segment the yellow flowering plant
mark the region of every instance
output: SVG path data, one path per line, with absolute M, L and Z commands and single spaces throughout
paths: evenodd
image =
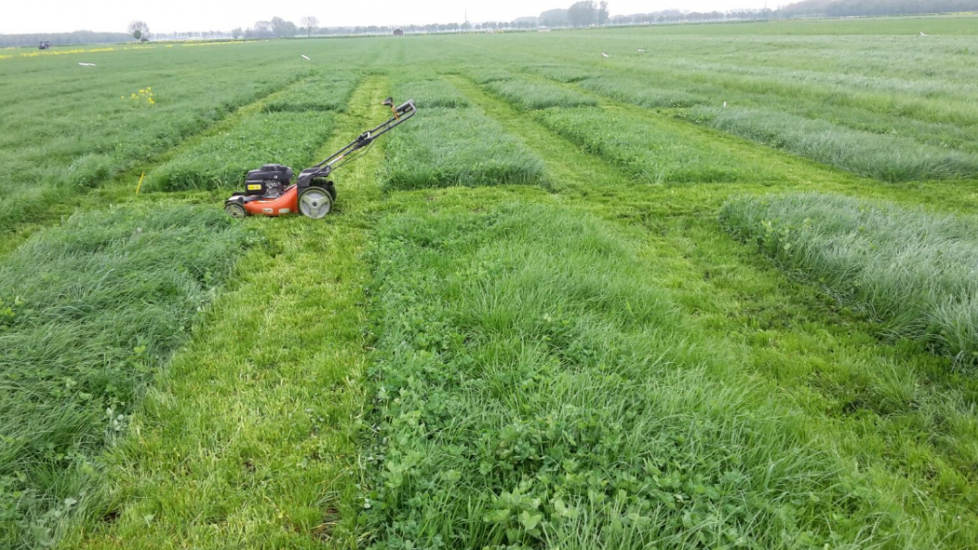
M 147 87 L 134 93 L 131 93 L 129 97 L 124 96 L 120 96 L 121 99 L 125 101 L 129 101 L 134 105 L 155 105 L 156 101 L 155 101 L 153 92 L 151 87 Z

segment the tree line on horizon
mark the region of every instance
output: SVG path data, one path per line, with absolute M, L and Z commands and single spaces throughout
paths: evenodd
M 760 20 L 803 17 L 837 17 L 903 15 L 978 11 L 978 0 L 804 0 L 773 10 L 747 10 L 699 12 L 674 9 L 639 14 L 610 16 L 608 1 L 581 0 L 566 8 L 547 10 L 536 16 L 522 17 L 506 22 L 457 23 L 397 26 L 406 33 L 430 33 L 532 29 L 541 27 L 556 28 L 585 27 L 609 25 L 633 25 Z M 321 26 L 316 16 L 302 17 L 299 25 L 279 17 L 256 22 L 252 28 L 236 28 L 230 31 L 202 31 L 149 34 L 144 22 L 132 22 L 128 33 L 114 32 L 77 31 L 64 33 L 0 34 L 0 47 L 35 46 L 39 41 L 46 40 L 57 46 L 85 44 L 126 42 L 134 39 L 133 24 L 139 23 L 141 31 L 137 41 L 146 39 L 167 40 L 257 39 L 372 34 L 388 34 L 394 27 L 388 25 L 352 26 Z

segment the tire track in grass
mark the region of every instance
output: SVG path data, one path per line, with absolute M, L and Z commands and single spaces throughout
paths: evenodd
M 383 156 L 376 150 L 342 172 L 337 181 L 339 200 L 336 211 L 321 222 L 300 217 L 247 219 L 268 238 L 268 245 L 241 259 L 233 289 L 217 300 L 205 323 L 157 381 L 133 423 L 129 439 L 110 454 L 111 483 L 102 508 L 90 510 L 86 521 L 63 540 L 63 548 L 321 548 L 325 546 L 355 546 L 348 529 L 343 529 L 344 507 L 355 487 L 356 419 L 362 403 L 361 374 L 366 362 L 366 317 L 363 288 L 369 274 L 360 257 L 369 227 L 369 211 L 381 196 L 374 181 Z M 380 102 L 388 91 L 385 77 L 368 78 L 355 93 L 348 113 L 339 116 L 333 139 L 318 153 L 324 156 L 385 115 Z
M 671 289 L 686 314 L 694 319 L 697 327 L 734 350 L 740 360 L 717 373 L 733 385 L 757 372 L 792 407 L 809 417 L 813 432 L 837 453 L 859 463 L 869 478 L 916 517 L 922 526 L 951 534 L 946 544 L 959 547 L 978 531 L 976 476 L 978 449 L 960 443 L 978 438 L 978 423 L 973 404 L 978 396 L 978 382 L 965 374 L 949 372 L 948 363 L 911 342 L 884 343 L 879 340 L 871 323 L 837 306 L 815 288 L 796 281 L 721 230 L 715 216 L 718 205 L 731 193 L 768 192 L 767 187 L 745 184 L 674 186 L 632 185 L 615 165 L 587 153 L 464 79 L 454 79 L 463 93 L 544 157 L 559 200 L 615 221 L 652 245 L 658 269 L 649 282 Z

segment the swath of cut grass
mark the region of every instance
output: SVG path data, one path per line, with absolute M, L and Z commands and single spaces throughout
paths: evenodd
M 504 184 L 539 184 L 544 182 L 544 164 L 538 157 L 529 151 L 521 141 L 507 133 L 498 123 L 488 118 L 476 109 L 458 109 L 432 108 L 419 111 L 416 118 L 393 133 L 387 147 L 387 158 L 382 178 L 385 188 L 404 190 L 430 187 L 499 185 Z
M 647 267 L 634 256 L 635 245 L 582 213 L 550 207 L 515 205 L 479 214 L 405 213 L 382 220 L 373 254 L 378 328 L 372 406 L 367 415 L 369 445 L 363 454 L 367 472 L 361 524 L 373 548 L 392 548 L 410 540 L 416 547 L 489 548 L 707 548 L 728 545 L 774 549 L 803 539 L 813 546 L 905 543 L 917 536 L 896 507 L 882 502 L 866 477 L 858 477 L 804 436 L 804 421 L 780 412 L 771 397 L 751 394 L 749 382 L 736 389 L 709 376 L 710 346 L 687 328 L 662 290 L 648 286 Z M 875 526 L 872 533 L 862 531 L 867 520 Z
M 690 112 L 690 117 L 697 122 L 777 148 L 784 149 L 793 153 L 861 175 L 892 182 L 926 179 L 954 179 L 978 176 L 978 156 L 922 144 L 908 138 L 882 135 L 842 127 L 823 120 L 814 120 L 778 112 L 756 109 L 728 109 L 699 107 Z
M 345 111 L 352 93 L 360 79 L 352 75 L 330 75 L 319 77 L 310 78 L 294 85 L 285 92 L 268 101 L 263 107 L 266 112 Z
M 290 112 L 248 115 L 229 131 L 208 137 L 204 141 L 167 162 L 149 174 L 145 184 L 148 190 L 169 191 L 239 187 L 247 172 L 269 163 L 283 164 L 300 171 L 332 131 L 334 120 L 331 113 L 311 111 L 302 113 Z
M 807 193 L 782 196 L 743 198 L 727 202 L 719 216 L 723 224 L 738 237 L 756 243 L 763 252 L 785 267 L 799 272 L 834 295 L 843 303 L 866 313 L 879 323 L 884 334 L 924 341 L 944 353 L 966 363 L 978 364 L 978 220 L 938 215 L 836 195 Z
M 42 547 L 50 541 L 57 526 L 82 502 L 97 477 L 99 451 L 128 425 L 128 417 L 148 380 L 187 336 L 189 326 L 227 277 L 237 256 L 251 238 L 218 209 L 157 205 L 145 208 L 122 207 L 70 217 L 63 226 L 38 234 L 0 262 L 0 494 L 0 547 Z
M 413 98 L 418 108 L 430 108 L 434 107 L 455 108 L 466 107 L 470 105 L 469 100 L 462 95 L 457 88 L 450 83 L 437 77 L 433 77 L 423 80 L 416 80 L 397 82 L 393 88 L 395 101 L 399 103 Z
M 683 183 L 761 181 L 778 181 L 780 177 L 754 161 L 744 159 L 732 154 L 719 152 L 707 138 L 680 133 L 659 120 L 638 120 L 624 113 L 596 108 L 550 109 L 538 112 L 537 117 L 544 125 L 584 147 L 588 151 L 606 158 L 624 167 L 643 183 Z
M 486 84 L 486 88 L 511 103 L 523 109 L 543 109 L 551 107 L 564 107 L 597 106 L 597 100 L 581 93 L 552 83 L 527 80 L 522 78 L 516 78 L 509 80 L 502 80 L 492 81 Z
M 589 91 L 621 101 L 649 108 L 686 108 L 706 102 L 702 98 L 682 90 L 663 88 L 657 88 L 651 77 L 643 80 L 639 77 L 609 76 L 582 79 L 580 85 Z

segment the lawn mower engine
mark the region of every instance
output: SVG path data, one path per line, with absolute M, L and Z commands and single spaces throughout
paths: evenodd
M 291 168 L 278 164 L 267 164 L 256 170 L 249 171 L 246 177 L 244 192 L 235 192 L 225 203 L 225 210 L 230 216 L 239 218 L 251 215 L 262 215 L 274 217 L 295 213 L 299 213 L 314 219 L 324 218 L 331 210 L 336 198 L 335 184 L 329 177 L 333 171 L 358 157 L 355 152 L 363 153 L 377 138 L 412 117 L 417 112 L 412 99 L 395 108 L 391 97 L 383 102 L 392 109 L 392 115 L 389 120 L 366 132 L 322 162 L 301 172 L 293 185 L 292 181 L 294 174 Z
M 311 218 L 318 219 L 329 213 L 336 198 L 334 182 L 318 175 L 316 170 L 304 170 L 294 185 L 292 184 L 293 172 L 291 168 L 277 164 L 267 164 L 256 170 L 248 171 L 245 183 L 245 191 L 235 193 L 225 202 L 225 211 L 233 217 L 243 217 L 250 215 L 280 216 L 299 212 Z

